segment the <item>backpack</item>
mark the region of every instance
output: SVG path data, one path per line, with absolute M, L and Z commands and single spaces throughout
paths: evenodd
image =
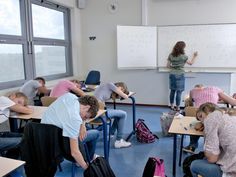
M 160 177 L 166 177 L 165 172 L 164 164 L 164 160 L 162 159 L 151 157 L 150 157 L 147 162 L 144 169 L 142 177 L 151 177 L 155 176 Z
M 111 168 L 109 164 L 105 159 L 104 157 L 98 157 L 90 163 L 88 168 L 84 171 L 84 177 L 115 177 L 115 175 Z
M 138 120 L 135 125 L 136 131 L 136 136 L 138 141 L 142 143 L 151 143 L 155 141 L 155 138 L 159 139 L 158 136 L 153 134 L 149 129 L 146 124 L 145 124 L 143 119 L 138 119 Z
M 190 168 L 191 163 L 195 160 L 199 159 L 203 159 L 204 157 L 204 152 L 199 152 L 198 154 L 194 154 L 189 156 L 184 159 L 182 167 L 183 169 L 184 175 L 185 173 L 184 177 L 192 177 L 192 174 Z

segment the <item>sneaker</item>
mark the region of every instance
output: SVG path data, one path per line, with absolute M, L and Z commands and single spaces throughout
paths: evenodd
M 194 151 L 195 151 L 195 147 L 189 145 L 189 146 L 184 147 L 182 150 L 185 152 L 192 153 L 190 154 L 195 154 Z
M 131 146 L 131 143 L 126 141 L 123 139 L 119 140 L 116 140 L 114 146 L 116 148 L 120 148 L 127 147 Z

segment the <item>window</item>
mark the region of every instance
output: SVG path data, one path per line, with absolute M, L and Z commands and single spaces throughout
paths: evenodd
M 23 85 L 26 80 L 41 76 L 49 80 L 72 75 L 71 52 L 69 20 L 69 9 L 44 0 L 0 0 L 0 22 L 1 26 L 0 31 L 0 60 L 1 64 L 0 77 L 0 89 Z

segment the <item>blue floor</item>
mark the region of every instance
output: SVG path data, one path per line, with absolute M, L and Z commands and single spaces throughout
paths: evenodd
M 137 119 L 140 118 L 144 119 L 151 131 L 158 135 L 161 138 L 150 144 L 142 144 L 137 141 L 135 135 L 129 140 L 132 142 L 132 146 L 129 148 L 115 149 L 113 146 L 115 139 L 111 140 L 111 144 L 109 160 L 111 166 L 116 176 L 117 177 L 142 177 L 143 170 L 147 160 L 148 160 L 148 157 L 158 157 L 164 159 L 166 173 L 167 177 L 172 177 L 172 158 L 173 150 L 172 152 L 173 144 L 173 137 L 162 137 L 160 122 L 160 117 L 163 112 L 168 112 L 169 110 L 168 108 L 152 107 L 141 106 L 137 106 L 136 109 Z M 126 137 L 131 132 L 132 128 L 132 110 L 131 106 L 127 105 L 117 105 L 117 109 L 121 109 L 127 111 L 128 115 L 128 119 L 126 121 L 125 131 Z M 62 164 L 62 172 L 58 171 L 56 175 L 58 177 L 67 177 L 71 176 L 71 162 L 65 161 Z M 96 153 L 100 155 L 104 155 L 103 154 L 102 132 L 99 141 L 97 147 Z M 183 177 L 182 168 L 177 166 L 176 171 L 176 177 Z M 76 177 L 83 177 L 83 172 L 82 168 L 76 168 Z M 184 145 L 187 145 L 189 141 L 189 137 L 184 138 Z M 179 148 L 180 141 L 180 137 L 178 137 L 177 142 Z M 202 137 L 199 146 L 202 147 Z M 182 157 L 186 156 L 186 154 Z

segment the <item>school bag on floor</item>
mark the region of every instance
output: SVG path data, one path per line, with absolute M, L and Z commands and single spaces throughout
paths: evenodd
M 165 172 L 164 164 L 164 160 L 162 159 L 157 158 L 153 157 L 150 157 L 147 162 L 144 169 L 142 177 L 152 177 L 156 176 L 159 177 L 166 177 Z
M 104 157 L 98 157 L 90 163 L 88 168 L 84 171 L 84 177 L 115 177 L 115 175 L 111 168 L 109 164 L 105 159 Z
M 138 119 L 138 120 L 135 125 L 136 131 L 136 136 L 138 141 L 142 143 L 151 143 L 155 141 L 155 139 L 159 139 L 158 136 L 153 134 L 144 122 L 144 120 L 142 119 Z
M 175 115 L 178 114 L 176 111 L 168 111 L 170 112 L 165 112 L 161 115 L 160 120 L 162 131 L 163 136 L 171 136 L 173 135 L 168 133 L 170 127 Z
M 184 159 L 182 167 L 183 169 L 184 175 L 185 173 L 184 177 L 192 177 L 192 174 L 190 169 L 191 163 L 195 160 L 199 159 L 203 159 L 204 157 L 204 152 L 199 152 L 198 154 L 194 154 L 189 156 Z

